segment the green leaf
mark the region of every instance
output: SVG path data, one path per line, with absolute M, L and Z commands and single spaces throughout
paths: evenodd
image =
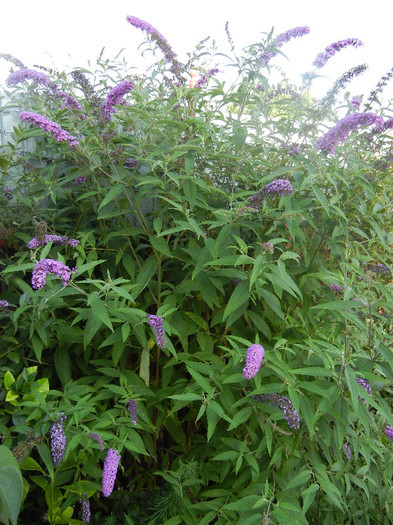
M 330 217 L 329 206 L 327 199 L 325 195 L 322 190 L 316 187 L 313 187 L 313 191 L 317 199 L 320 203 L 326 212 L 329 217 Z
M 72 364 L 70 355 L 68 350 L 62 347 L 57 347 L 54 354 L 54 362 L 57 373 L 63 386 L 71 379 L 72 375 Z
M 150 355 L 149 351 L 147 347 L 144 347 L 142 351 L 141 358 L 140 366 L 139 375 L 141 378 L 145 383 L 147 387 L 149 386 L 150 376 L 150 369 L 149 371 L 150 363 Z
M 351 396 L 354 410 L 356 416 L 358 413 L 358 408 L 359 400 L 358 395 L 359 397 L 358 385 L 356 380 L 356 376 L 352 369 L 348 364 L 345 368 L 345 375 L 348 387 L 350 391 Z
M 175 394 L 168 397 L 171 399 L 182 401 L 202 401 L 202 396 L 197 394 L 191 393 L 186 393 L 182 394 Z
M 15 379 L 12 374 L 9 370 L 7 370 L 4 376 L 4 385 L 7 390 L 9 390 L 12 384 L 15 383 Z
M 23 492 L 23 484 L 22 477 L 19 466 L 12 452 L 5 445 L 0 445 L 0 490 L 1 512 L 0 518 L 4 522 L 4 517 L 7 521 L 10 520 L 12 525 L 17 525 L 18 517 L 20 510 Z
M 102 201 L 98 209 L 99 212 L 106 204 L 107 204 L 113 200 L 123 191 L 124 191 L 125 186 L 121 184 L 116 184 L 118 185 L 113 186 L 109 191 Z
M 236 286 L 232 293 L 224 312 L 223 319 L 224 320 L 228 318 L 230 314 L 237 310 L 241 306 L 249 301 L 250 297 L 250 293 L 248 280 L 243 280 Z
M 298 487 L 307 483 L 311 476 L 311 474 L 310 470 L 305 470 L 296 475 L 286 486 L 284 490 L 290 490 Z
M 95 298 L 90 302 L 90 306 L 92 310 L 93 316 L 97 316 L 96 317 L 113 331 L 113 328 L 111 320 L 108 314 L 108 312 L 104 302 L 100 299 L 99 298 Z

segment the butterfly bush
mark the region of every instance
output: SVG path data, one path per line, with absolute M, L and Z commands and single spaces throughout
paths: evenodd
M 60 416 L 51 426 L 50 432 L 51 444 L 51 453 L 54 465 L 59 466 L 64 458 L 66 443 L 66 438 L 64 430 L 64 421 L 66 420 L 66 416 L 62 412 Z
M 118 466 L 121 458 L 117 450 L 109 448 L 107 454 L 104 465 L 102 481 L 102 492 L 105 497 L 109 497 L 113 491 L 114 485 L 116 478 Z
M 0 310 L 4 310 L 8 308 L 9 304 L 6 300 L 0 300 Z
M 243 370 L 243 377 L 248 380 L 253 378 L 256 375 L 260 368 L 265 352 L 264 348 L 258 344 L 253 344 L 247 349 L 246 358 L 246 364 Z
M 300 425 L 300 421 L 296 410 L 290 400 L 286 397 L 275 393 L 270 393 L 272 394 L 252 395 L 251 397 L 263 403 L 270 404 L 270 405 L 279 407 L 283 413 L 286 420 L 289 426 L 294 429 L 299 429 Z
M 393 440 L 393 429 L 390 425 L 386 425 L 386 426 L 383 430 L 383 431 L 387 436 L 389 438 L 392 440 Z
M 201 76 L 197 81 L 195 84 L 194 88 L 200 88 L 207 84 L 209 79 L 210 78 L 216 74 L 217 74 L 219 70 L 217 68 L 213 68 L 206 72 L 206 74 Z
M 35 265 L 32 276 L 32 288 L 37 290 L 42 288 L 46 283 L 46 275 L 51 274 L 61 278 L 63 286 L 66 286 L 69 281 L 71 277 L 71 269 L 67 266 L 60 262 L 52 259 L 42 259 Z
M 98 443 L 99 449 L 101 451 L 105 450 L 104 449 L 104 446 L 102 438 L 96 433 L 89 432 L 88 437 L 94 440 Z
M 380 131 L 383 129 L 384 122 L 383 118 L 373 113 L 352 113 L 343 118 L 322 137 L 318 138 L 316 145 L 317 149 L 323 150 L 334 155 L 336 145 L 345 142 L 350 132 L 355 130 L 359 127 L 375 125 L 376 129 Z
M 55 138 L 56 142 L 68 142 L 72 150 L 73 149 L 80 144 L 77 139 L 59 126 L 58 124 L 47 119 L 42 115 L 24 111 L 19 116 L 22 121 L 26 121 L 37 127 L 44 129 L 45 132 L 52 133 L 54 138 Z
M 368 380 L 365 379 L 360 377 L 357 377 L 356 380 L 359 385 L 363 387 L 370 396 L 372 396 L 372 390 Z M 359 399 L 363 402 L 364 405 L 366 403 L 363 397 L 359 395 Z
M 343 445 L 347 456 L 350 461 L 352 457 L 352 452 L 349 446 L 345 443 Z
M 31 239 L 27 244 L 28 249 L 35 249 L 39 247 L 47 244 L 51 241 L 53 245 L 63 245 L 72 247 L 76 247 L 79 243 L 79 241 L 75 239 L 69 238 L 67 236 L 49 235 L 45 235 L 43 241 L 36 238 Z
M 163 327 L 163 318 L 159 316 L 155 315 L 147 314 L 148 321 L 149 325 L 153 328 L 155 334 L 156 342 L 159 347 L 163 349 L 165 348 L 167 343 L 165 331 Z
M 348 39 L 336 42 L 331 44 L 325 48 L 324 52 L 318 54 L 316 58 L 314 59 L 313 64 L 316 68 L 322 68 L 328 61 L 332 57 L 338 52 L 342 50 L 342 49 L 346 47 L 351 46 L 356 48 L 364 45 L 363 42 L 356 38 L 348 38 Z
M 90 523 L 91 516 L 90 503 L 86 493 L 84 493 L 83 492 L 81 500 L 80 498 L 81 512 L 81 516 L 83 523 Z
M 50 78 L 45 74 L 28 68 L 24 68 L 14 72 L 7 78 L 6 83 L 9 87 L 14 86 L 27 80 L 32 80 L 36 83 L 49 87 L 52 82 Z

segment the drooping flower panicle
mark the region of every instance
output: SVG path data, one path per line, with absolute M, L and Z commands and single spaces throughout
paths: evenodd
M 109 497 L 113 490 L 116 478 L 118 466 L 121 458 L 117 450 L 109 448 L 107 454 L 104 465 L 102 483 L 102 492 L 105 497 Z
M 262 65 L 267 65 L 270 60 L 277 55 L 276 49 L 281 47 L 284 43 L 288 42 L 293 38 L 302 37 L 310 32 L 310 28 L 306 26 L 303 26 L 290 29 L 278 35 L 274 42 L 259 56 L 259 61 L 260 59 Z
M 159 347 L 163 349 L 166 347 L 166 343 L 167 343 L 165 331 L 163 325 L 163 318 L 159 316 L 148 314 L 147 315 L 149 325 L 153 328 L 153 329 L 155 333 L 156 342 Z
M 349 446 L 345 443 L 344 442 L 343 446 L 345 450 L 347 456 L 350 461 L 352 457 L 352 452 Z
M 373 113 L 352 113 L 342 119 L 322 137 L 318 139 L 316 146 L 318 149 L 327 151 L 329 153 L 334 154 L 336 145 L 340 143 L 345 142 L 350 132 L 355 130 L 361 126 L 369 126 L 374 124 L 379 132 L 383 127 L 384 123 L 383 118 Z
M 84 493 L 83 492 L 81 500 L 80 498 L 81 512 L 81 517 L 83 522 L 86 523 L 90 523 L 91 516 L 90 503 L 86 493 Z
M 73 136 L 63 129 L 58 124 L 47 119 L 42 115 L 29 112 L 25 111 L 20 113 L 20 119 L 23 121 L 27 121 L 37 127 L 42 128 L 46 132 L 52 133 L 54 138 L 58 142 L 68 142 L 71 148 L 74 149 L 79 143 L 77 139 Z
M 313 64 L 316 68 L 322 68 L 326 64 L 329 59 L 344 48 L 350 46 L 357 48 L 358 47 L 363 46 L 363 42 L 356 38 L 347 38 L 347 39 L 333 43 L 325 48 L 324 52 L 318 54 L 316 58 L 314 59 Z
M 122 100 L 126 94 L 134 89 L 134 84 L 129 80 L 124 80 L 112 89 L 108 94 L 102 106 L 102 111 L 103 109 L 104 115 L 108 118 L 110 118 L 110 114 L 115 112 L 115 107 L 122 102 Z
M 202 75 L 201 76 L 197 81 L 194 86 L 194 88 L 200 88 L 207 84 L 209 79 L 210 78 L 216 74 L 217 74 L 219 70 L 217 68 L 213 68 L 206 72 L 206 74 Z
M 258 344 L 253 344 L 247 349 L 246 358 L 246 364 L 243 370 L 243 377 L 246 379 L 252 379 L 256 375 L 260 368 L 265 352 L 264 348 Z
M 357 377 L 356 380 L 359 385 L 363 387 L 370 396 L 372 396 L 372 391 L 371 387 L 369 383 L 365 378 Z M 359 395 L 359 399 L 361 400 L 364 405 L 366 402 L 363 397 Z
M 261 208 L 266 197 L 274 195 L 288 195 L 293 192 L 293 188 L 291 184 L 288 180 L 282 179 L 277 179 L 264 186 L 255 194 L 249 197 L 248 201 L 250 204 L 252 206 L 259 209 Z
M 98 444 L 100 451 L 102 451 L 104 450 L 104 446 L 102 438 L 96 433 L 89 432 L 88 437 L 96 441 Z
M 46 275 L 51 274 L 61 278 L 63 286 L 66 286 L 69 281 L 71 277 L 71 269 L 67 266 L 60 262 L 52 259 L 41 259 L 35 266 L 33 271 L 32 278 L 32 288 L 37 290 L 42 288 L 46 283 Z
M 27 80 L 32 80 L 36 83 L 49 87 L 52 82 L 50 78 L 44 73 L 35 70 L 24 68 L 14 72 L 10 74 L 5 83 L 10 87 L 14 86 L 18 84 Z
M 275 406 L 279 407 L 283 413 L 286 420 L 289 426 L 294 429 L 298 429 L 300 426 L 300 421 L 296 410 L 290 400 L 286 397 L 275 393 L 270 393 L 272 394 L 253 395 L 251 397 L 261 402 L 269 404 Z
M 31 239 L 27 244 L 28 249 L 35 249 L 38 247 L 43 246 L 51 242 L 55 245 L 64 245 L 72 247 L 76 247 L 79 243 L 79 241 L 75 239 L 69 238 L 67 236 L 49 235 L 44 235 L 44 239 L 40 240 L 36 238 Z
M 387 436 L 389 438 L 392 440 L 393 440 L 393 429 L 390 425 L 386 425 L 386 426 L 383 430 L 383 431 Z
M 66 438 L 64 430 L 64 423 L 66 416 L 62 412 L 60 416 L 51 426 L 50 432 L 51 442 L 51 453 L 54 466 L 59 466 L 63 460 L 65 451 L 66 443 Z

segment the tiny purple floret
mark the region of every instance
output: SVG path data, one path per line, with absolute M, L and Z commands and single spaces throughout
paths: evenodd
M 247 349 L 246 358 L 246 364 L 243 370 L 243 377 L 248 380 L 253 378 L 259 370 L 264 356 L 265 350 L 261 345 L 257 344 L 253 344 Z

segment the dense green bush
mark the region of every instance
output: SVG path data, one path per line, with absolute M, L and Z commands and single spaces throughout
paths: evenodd
M 1 220 L 2 308 L 0 312 L 1 350 L 0 432 L 5 446 L 13 450 L 23 475 L 24 491 L 19 524 L 75 524 L 87 519 L 89 500 L 92 523 L 147 524 L 393 524 L 392 463 L 392 291 L 389 265 L 393 242 L 390 195 L 392 149 L 388 108 L 377 107 L 377 92 L 364 102 L 342 93 L 346 82 L 364 70 L 363 65 L 345 74 L 322 100 L 311 99 L 310 86 L 317 71 L 337 50 L 360 42 L 350 39 L 325 49 L 300 88 L 290 84 L 282 73 L 279 82 L 270 81 L 275 56 L 289 39 L 307 34 L 307 28 L 298 28 L 248 47 L 241 56 L 226 57 L 239 77 L 232 83 L 226 81 L 206 43 L 201 43 L 186 64 L 180 64 L 166 40 L 149 24 L 130 18 L 130 24 L 145 31 L 158 62 L 143 75 L 131 74 L 124 62 L 99 57 L 95 71 L 13 71 L 7 84 L 13 101 L 24 110 L 11 142 L 1 148 Z M 21 152 L 22 143 L 34 137 L 36 145 L 32 153 Z M 201 73 L 193 88 L 188 81 L 191 69 Z M 121 457 L 113 490 L 111 486 L 118 461 L 117 450 Z

